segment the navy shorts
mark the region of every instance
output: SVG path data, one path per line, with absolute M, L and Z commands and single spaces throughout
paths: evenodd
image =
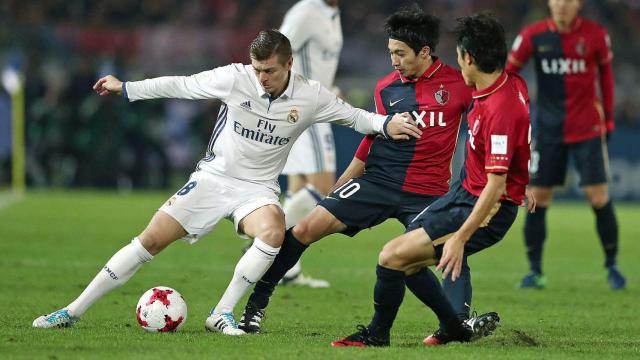
M 583 186 L 606 183 L 608 179 L 608 159 L 605 139 L 598 137 L 581 142 L 572 144 L 554 143 L 547 143 L 538 139 L 532 142 L 531 160 L 529 168 L 531 185 L 536 186 L 548 187 L 564 185 L 570 157 L 579 175 L 579 186 Z
M 420 214 L 407 228 L 407 232 L 423 227 L 430 238 L 436 250 L 436 257 L 441 258 L 444 243 L 462 226 L 471 213 L 478 198 L 470 193 L 458 182 L 452 186 L 450 191 L 432 204 Z M 496 204 L 479 229 L 477 229 L 465 245 L 465 256 L 471 255 L 495 244 L 503 238 L 515 220 L 519 206 L 509 201 L 503 201 Z
M 342 233 L 352 237 L 362 230 L 375 226 L 390 218 L 396 218 L 406 227 L 419 213 L 440 197 L 438 196 L 430 196 L 407 192 L 369 180 L 364 177 L 352 179 L 320 201 L 318 205 L 323 207 L 348 227 Z

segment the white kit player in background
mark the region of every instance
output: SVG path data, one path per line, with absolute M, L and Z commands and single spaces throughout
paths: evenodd
M 293 70 L 309 78 L 317 81 L 327 88 L 339 95 L 339 90 L 334 83 L 343 41 L 338 4 L 339 0 L 300 0 L 285 15 L 280 31 L 290 39 L 294 57 Z M 283 203 L 287 228 L 292 227 L 302 220 L 329 191 L 335 182 L 336 158 L 334 139 L 331 124 L 327 123 L 317 123 L 306 129 L 296 141 L 282 174 L 288 175 L 288 187 Z M 324 288 L 329 286 L 329 282 L 325 280 L 315 279 L 302 273 L 300 261 L 286 273 L 282 283 L 291 286 L 308 286 L 314 288 Z
M 277 180 L 295 140 L 309 125 L 320 122 L 335 122 L 363 133 L 378 133 L 397 140 L 419 137 L 421 133 L 407 114 L 398 114 L 392 117 L 378 115 L 351 107 L 317 82 L 290 71 L 293 62 L 289 40 L 275 29 L 260 33 L 250 46 L 251 65 L 233 64 L 190 76 L 172 76 L 125 83 L 110 75 L 98 80 L 93 89 L 100 95 L 121 94 L 130 101 L 159 98 L 202 99 L 220 99 L 223 103 L 204 158 L 198 164 L 187 183 L 157 211 L 144 231 L 112 256 L 79 297 L 64 308 L 34 320 L 33 326 L 41 328 L 65 327 L 73 325 L 96 300 L 128 281 L 139 268 L 174 241 L 181 238 L 192 244 L 208 233 L 223 217 L 234 221 L 238 233 L 255 239 L 253 244 L 237 263 L 231 282 L 205 322 L 206 329 L 229 335 L 243 335 L 233 316 L 233 308 L 250 286 L 260 279 L 271 265 L 283 242 L 285 223 L 278 197 L 280 191 Z

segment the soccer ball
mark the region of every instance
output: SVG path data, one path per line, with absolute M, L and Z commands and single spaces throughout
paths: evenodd
M 145 292 L 140 299 L 136 307 L 136 318 L 139 325 L 144 329 L 150 332 L 175 332 L 185 324 L 187 317 L 187 305 L 182 295 L 172 288 L 162 286 L 158 286 L 150 289 Z

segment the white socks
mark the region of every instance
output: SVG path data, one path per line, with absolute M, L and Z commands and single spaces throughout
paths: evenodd
M 302 269 L 300 260 L 298 260 L 294 266 L 287 271 L 283 277 L 283 279 L 288 280 L 296 278 L 301 273 Z
M 237 263 L 232 280 L 226 290 L 219 302 L 214 309 L 213 313 L 217 314 L 225 312 L 232 312 L 235 306 L 250 287 L 260 280 L 272 264 L 280 249 L 272 247 L 255 237 L 252 245 Z
M 112 290 L 126 283 L 137 270 L 145 263 L 151 260 L 153 257 L 143 246 L 137 236 L 127 245 L 114 254 L 104 267 L 99 272 L 76 300 L 67 306 L 67 308 L 73 316 L 79 317 L 84 314 L 89 307 L 97 300 Z
M 315 208 L 316 204 L 322 199 L 322 195 L 317 191 L 313 185 L 309 184 L 291 196 L 286 197 L 283 203 L 283 209 L 285 213 L 286 227 L 287 229 L 296 225 Z M 299 260 L 284 276 L 284 278 L 289 279 L 297 277 L 301 272 L 301 264 Z
M 297 224 L 308 214 L 314 209 L 316 205 L 323 197 L 310 183 L 289 197 L 287 197 L 283 203 L 283 209 L 285 214 L 286 226 L 287 229 Z

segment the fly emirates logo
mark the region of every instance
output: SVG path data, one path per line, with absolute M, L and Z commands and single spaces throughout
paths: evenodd
M 433 127 L 438 126 L 442 127 L 446 126 L 446 122 L 444 122 L 444 117 L 443 112 L 436 112 L 430 111 L 428 112 L 423 110 L 419 113 L 412 111 L 412 114 L 418 127 L 426 128 L 428 123 L 428 126 Z
M 287 144 L 291 141 L 291 137 L 283 137 L 273 134 L 276 129 L 276 125 L 266 120 L 259 119 L 255 129 L 246 128 L 240 123 L 234 120 L 233 128 L 234 132 L 244 137 L 255 141 L 272 145 L 282 146 Z
M 586 63 L 585 59 L 575 59 L 565 58 L 547 59 L 545 58 L 541 60 L 541 66 L 542 72 L 546 74 L 563 75 L 567 75 L 585 73 L 587 72 Z

